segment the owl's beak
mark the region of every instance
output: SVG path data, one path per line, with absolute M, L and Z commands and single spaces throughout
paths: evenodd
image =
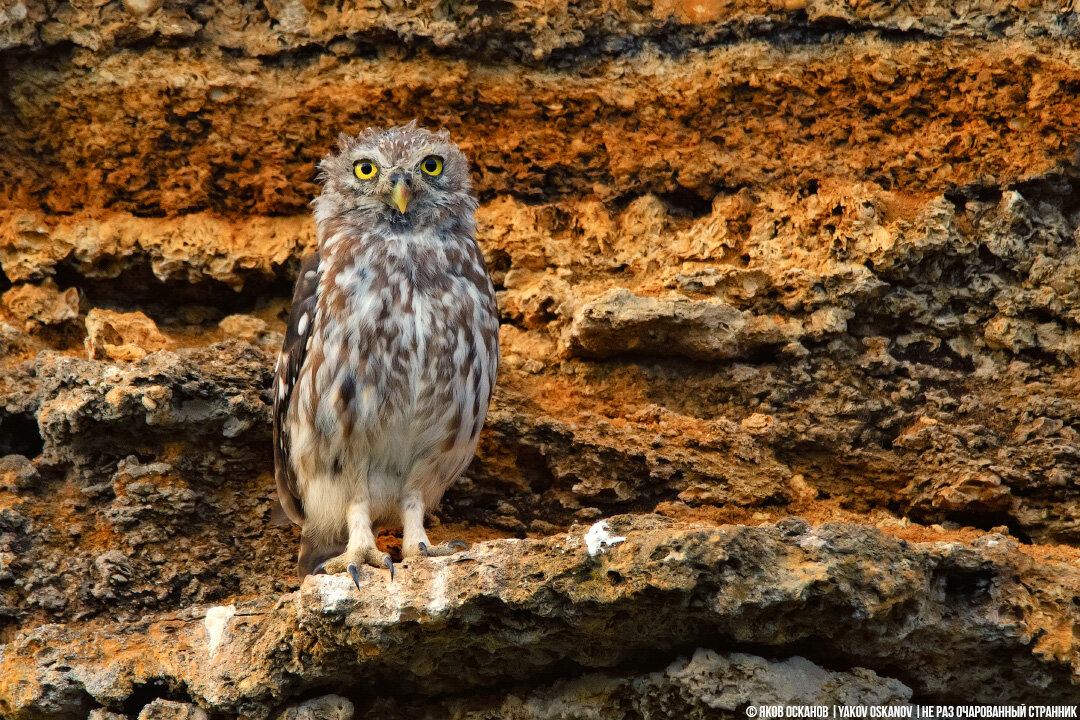
M 411 195 L 411 191 L 406 182 L 405 178 L 399 177 L 393 186 L 390 196 L 393 203 L 403 215 L 405 213 Z

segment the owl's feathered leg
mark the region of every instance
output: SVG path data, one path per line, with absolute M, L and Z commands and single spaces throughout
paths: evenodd
M 461 540 L 453 540 L 432 546 L 423 525 L 424 509 L 422 499 L 417 493 L 407 497 L 401 508 L 402 513 L 403 529 L 402 556 L 406 558 L 417 556 L 426 557 L 444 556 L 468 549 L 467 545 Z
M 349 533 L 348 545 L 343 553 L 325 561 L 322 566 L 329 575 L 348 571 L 359 591 L 359 565 L 366 565 L 389 570 L 391 582 L 394 575 L 394 568 L 392 560 L 389 555 L 377 549 L 367 502 L 360 501 L 350 504 L 347 514 Z

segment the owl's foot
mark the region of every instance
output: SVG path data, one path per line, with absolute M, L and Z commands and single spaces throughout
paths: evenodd
M 340 555 L 330 558 L 321 565 L 327 574 L 335 574 L 347 571 L 360 591 L 360 586 L 358 565 L 365 565 L 390 570 L 390 581 L 394 580 L 394 567 L 391 556 L 373 547 L 365 549 L 348 550 Z
M 460 540 L 452 540 L 433 546 L 429 546 L 423 542 L 418 543 L 420 555 L 426 557 L 439 557 L 451 555 L 469 549 L 467 544 Z

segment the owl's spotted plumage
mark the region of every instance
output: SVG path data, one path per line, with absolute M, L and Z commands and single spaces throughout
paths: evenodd
M 445 132 L 431 133 L 412 124 L 383 131 L 369 129 L 355 137 L 341 137 L 339 150 L 320 163 L 323 192 L 314 202 L 319 248 L 305 263 L 297 282 L 288 328 L 275 375 L 275 466 L 279 500 L 288 517 L 303 528 L 298 570 L 302 577 L 322 563 L 327 572 L 349 571 L 359 586 L 357 566 L 364 563 L 391 568 L 389 557 L 375 549 L 375 527 L 403 524 L 403 555 L 446 554 L 463 545 L 452 543 L 430 547 L 422 518 L 471 460 L 495 382 L 498 359 L 498 325 L 494 291 L 475 238 L 474 209 L 466 159 Z

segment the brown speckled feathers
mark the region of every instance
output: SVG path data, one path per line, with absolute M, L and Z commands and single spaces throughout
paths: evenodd
M 373 526 L 402 523 L 406 552 L 428 552 L 421 519 L 471 460 L 494 386 L 498 360 L 498 326 L 494 292 L 475 235 L 474 210 L 466 160 L 445 133 L 434 133 L 409 126 L 342 138 L 340 151 L 321 162 L 324 191 L 314 204 L 320 251 L 305 263 L 298 281 L 287 333 L 275 377 L 275 464 L 280 503 L 290 519 L 303 527 L 300 570 L 309 573 L 319 560 L 349 547 L 355 556 L 361 547 L 375 565 Z

